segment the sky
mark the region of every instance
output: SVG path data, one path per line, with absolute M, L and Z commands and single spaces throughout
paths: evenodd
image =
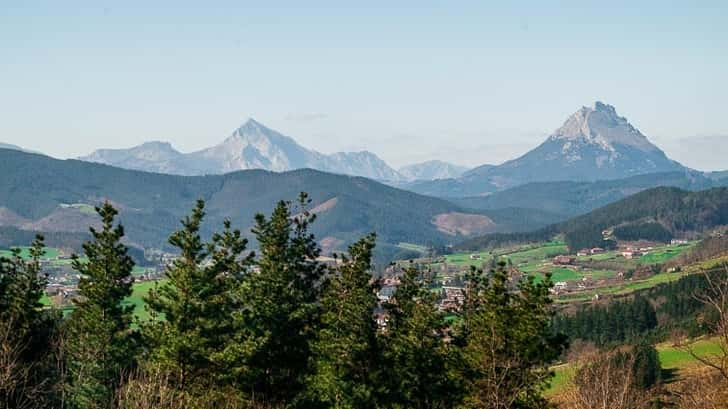
M 184 153 L 217 144 L 250 117 L 296 139 L 301 145 L 327 153 L 346 150 L 371 150 L 394 166 L 435 159 L 471 166 L 509 160 L 538 145 L 572 113 L 599 100 L 610 104 L 673 158 L 700 170 L 728 169 L 728 2 L 616 1 L 535 2 L 507 1 L 248 1 L 26 1 L 0 0 L 0 140 L 61 158 L 78 157 L 96 149 L 129 147 L 150 140 L 167 140 Z

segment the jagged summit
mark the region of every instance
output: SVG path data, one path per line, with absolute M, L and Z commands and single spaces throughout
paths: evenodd
M 560 181 L 587 181 L 628 178 L 635 175 L 686 170 L 683 166 L 669 158 L 623 117 L 619 116 L 613 106 L 597 101 L 592 107 L 583 107 L 570 116 L 559 128 L 540 145 L 522 156 L 494 167 L 482 166 L 474 169 L 453 183 L 457 189 L 463 190 L 463 186 L 473 186 L 468 192 L 474 194 L 503 189 L 531 182 Z
M 659 149 L 651 143 L 642 133 L 629 123 L 627 119 L 618 115 L 614 106 L 597 101 L 593 107 L 583 107 L 569 117 L 563 125 L 553 133 L 550 139 L 586 142 L 596 144 L 609 151 L 616 151 L 615 145 L 622 145 L 629 146 L 646 151 L 655 151 Z
M 402 176 L 371 152 L 343 152 L 327 155 L 301 146 L 292 138 L 276 131 L 249 117 L 243 124 L 217 145 L 191 153 L 179 153 L 167 142 L 149 142 L 127 149 L 102 149 L 80 159 L 127 168 L 165 173 L 188 175 L 218 174 L 248 169 L 262 169 L 281 172 L 301 168 L 310 168 L 329 172 L 360 176 L 381 180 L 399 180 Z

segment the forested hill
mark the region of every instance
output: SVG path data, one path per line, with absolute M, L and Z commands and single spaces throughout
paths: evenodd
M 269 213 L 279 199 L 294 200 L 301 191 L 308 192 L 312 200 L 313 211 L 319 215 L 313 231 L 327 249 L 340 249 L 354 238 L 373 231 L 379 235 L 381 248 L 403 242 L 442 244 L 459 240 L 464 236 L 511 229 L 527 224 L 529 216 L 522 211 L 468 212 L 445 200 L 423 196 L 384 185 L 365 178 L 336 175 L 307 169 L 281 173 L 258 170 L 241 171 L 223 175 L 186 177 L 120 169 L 110 166 L 73 160 L 58 160 L 40 155 L 0 149 L 0 226 L 12 226 L 22 230 L 84 232 L 97 219 L 90 207 L 109 199 L 118 209 L 130 240 L 135 244 L 145 247 L 162 247 L 180 220 L 191 209 L 198 197 L 207 201 L 206 229 L 218 228 L 225 217 L 247 232 L 257 212 Z M 535 216 L 542 226 L 549 222 L 549 216 L 535 212 Z
M 519 186 L 485 196 L 449 199 L 455 203 L 467 208 L 478 209 L 496 209 L 506 207 L 535 208 L 561 215 L 564 220 L 583 214 L 612 203 L 644 190 L 659 187 L 675 187 L 686 190 L 695 191 L 728 185 L 728 180 L 717 177 L 710 178 L 698 171 L 681 171 L 633 176 L 625 179 L 587 182 L 568 181 L 554 182 L 537 182 Z
M 598 246 L 603 247 L 613 245 L 615 239 L 634 240 L 638 239 L 661 240 L 668 240 L 673 237 L 685 237 L 720 226 L 728 225 L 728 188 L 716 188 L 695 192 L 686 191 L 677 188 L 661 187 L 644 191 L 581 216 L 528 233 L 508 234 L 491 234 L 467 240 L 456 247 L 465 250 L 473 250 L 504 243 L 532 242 L 548 239 L 558 234 L 563 234 L 570 248 L 576 250 L 581 248 Z

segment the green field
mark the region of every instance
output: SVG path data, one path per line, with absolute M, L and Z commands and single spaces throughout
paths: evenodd
M 503 260 L 510 259 L 512 263 L 522 271 L 527 272 L 531 272 L 535 271 L 543 265 L 545 261 L 557 255 L 566 253 L 568 249 L 564 243 L 559 241 L 555 241 L 536 246 L 521 247 L 513 249 L 500 249 L 492 251 L 469 253 L 460 253 L 445 256 L 447 263 L 451 265 L 461 266 L 465 267 L 470 266 L 480 267 L 483 262 L 488 262 L 491 258 L 496 257 Z M 471 254 L 480 258 L 471 259 Z
M 677 246 L 669 246 L 657 248 L 640 257 L 638 261 L 644 264 L 661 264 L 679 255 L 695 246 L 695 242 Z
M 136 283 L 133 286 L 133 291 L 131 296 L 127 298 L 125 302 L 134 306 L 134 316 L 142 321 L 149 320 L 149 313 L 145 308 L 145 304 L 143 300 L 144 296 L 159 282 L 155 281 L 144 281 L 146 282 Z
M 662 368 L 666 370 L 675 370 L 679 371 L 702 365 L 699 361 L 683 348 L 667 344 L 661 344 L 656 347 Z M 546 393 L 547 396 L 553 396 L 563 391 L 569 384 L 575 372 L 573 366 L 568 364 L 564 364 L 552 368 L 555 374 L 550 386 Z M 703 339 L 692 344 L 691 346 L 695 353 L 700 357 L 709 357 L 721 353 L 721 349 L 717 339 Z
M 428 248 L 424 246 L 411 243 L 403 242 L 401 242 L 396 246 L 403 249 L 408 250 L 414 251 L 423 254 L 427 253 Z
M 125 300 L 125 304 L 134 306 L 134 316 L 143 321 L 149 319 L 149 315 L 144 306 L 143 298 L 158 281 L 144 281 L 146 282 L 134 283 L 132 287 L 132 295 Z M 50 306 L 51 302 L 50 298 L 44 294 L 39 302 L 45 306 Z M 74 308 L 70 305 L 63 307 L 64 315 L 68 314 Z
M 44 260 L 53 259 L 58 257 L 60 253 L 58 249 L 49 247 L 45 247 L 43 256 L 40 258 Z M 22 247 L 17 247 L 21 250 L 20 255 L 24 259 L 30 259 L 30 247 L 24 246 Z M 9 250 L 0 250 L 0 257 L 11 257 L 13 253 Z
M 662 369 L 681 369 L 700 364 L 689 352 L 681 348 L 669 345 L 661 345 L 657 347 Z M 720 345 L 716 339 L 702 340 L 695 342 L 692 346 L 693 351 L 700 357 L 710 357 L 721 353 Z
M 576 271 L 572 269 L 561 267 L 550 268 L 549 271 L 552 275 L 552 281 L 557 282 L 568 281 L 572 281 L 580 279 L 581 275 Z

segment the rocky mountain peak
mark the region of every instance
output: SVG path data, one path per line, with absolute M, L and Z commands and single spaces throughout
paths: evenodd
M 567 142 L 578 142 L 600 146 L 603 150 L 612 151 L 617 150 L 617 145 L 629 146 L 644 151 L 649 152 L 659 150 L 639 130 L 629 123 L 627 119 L 618 115 L 614 106 L 598 101 L 591 107 L 583 107 L 569 117 L 563 125 L 553 133 L 550 139 Z

